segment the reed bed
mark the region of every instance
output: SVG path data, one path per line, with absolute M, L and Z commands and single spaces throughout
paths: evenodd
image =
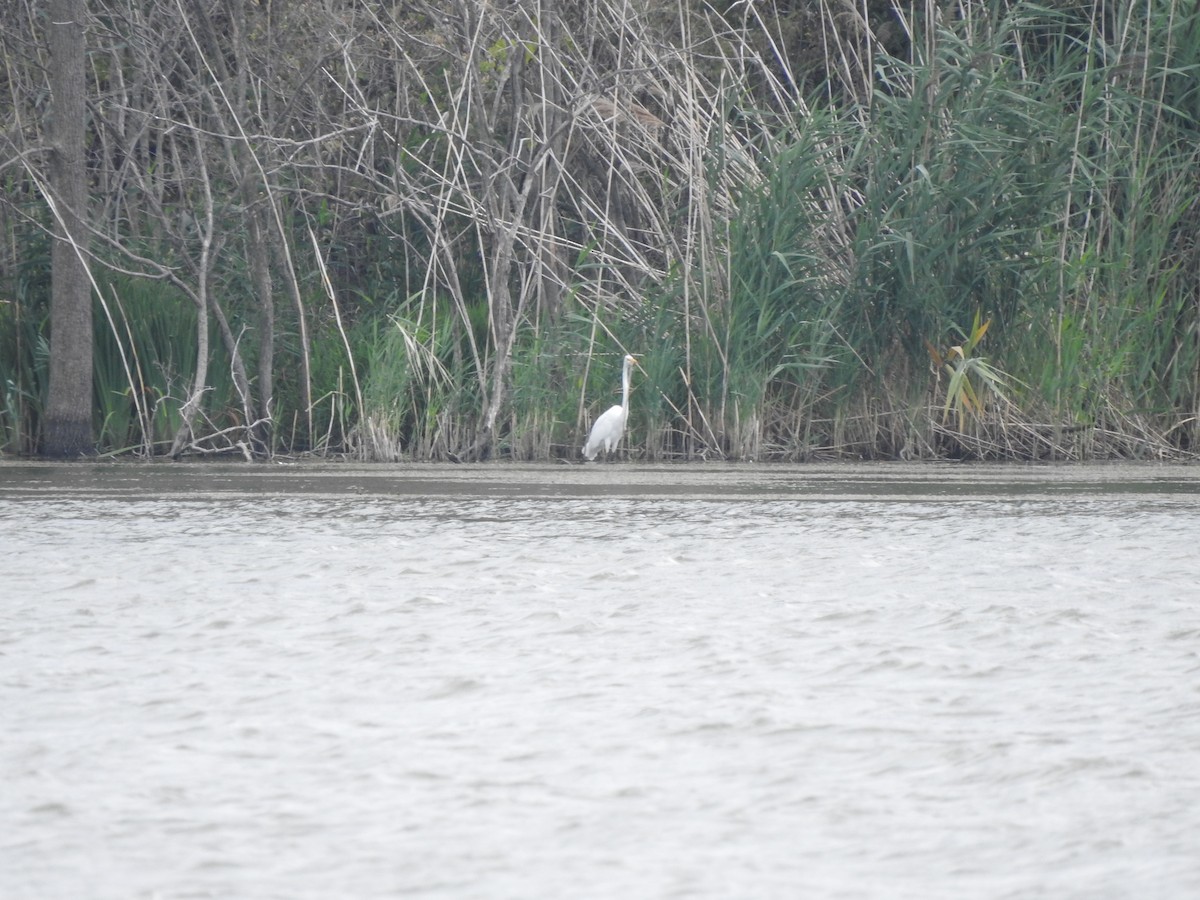
M 141 453 L 338 454 L 366 460 L 575 459 L 591 419 L 613 402 L 624 352 L 639 355 L 626 446 L 637 459 L 1190 459 L 1200 437 L 1200 13 L 1190 4 L 1008 2 L 817 4 L 809 17 L 770 4 L 494 2 L 372 4 L 352 9 L 289 9 L 282 24 L 251 4 L 230 3 L 208 33 L 175 5 L 151 4 L 137 13 L 97 0 L 89 33 L 96 123 L 94 271 L 106 312 L 97 342 L 96 434 L 104 451 Z M 45 265 L 34 156 L 7 137 L 24 164 L 7 167 L 5 304 L 0 305 L 0 453 L 36 453 L 45 356 Z M 26 114 L 37 76 L 18 65 L 34 20 L 10 22 L 8 86 Z M 133 86 L 133 65 L 164 74 L 159 87 Z M 163 164 L 134 171 L 128 162 L 153 149 Z M 236 46 L 222 44 L 225 23 L 240 37 Z

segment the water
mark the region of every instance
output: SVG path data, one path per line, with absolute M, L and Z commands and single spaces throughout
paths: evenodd
M 464 467 L 46 466 L 0 465 L 0 779 L 0 895 L 6 898 L 618 898 L 1200 897 L 1200 470 L 1190 468 L 742 467 Z

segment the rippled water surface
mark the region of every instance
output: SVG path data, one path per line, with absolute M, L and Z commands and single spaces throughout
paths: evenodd
M 1200 868 L 1200 470 L 1189 468 L 452 467 L 54 466 L 0 464 L 0 896 L 7 898 L 720 898 L 1199 897 Z

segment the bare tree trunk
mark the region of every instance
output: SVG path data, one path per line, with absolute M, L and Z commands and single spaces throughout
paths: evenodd
M 261 401 L 257 404 L 240 348 L 240 335 L 234 335 L 217 297 L 209 292 L 208 303 L 231 361 L 233 379 L 242 403 L 247 443 L 255 453 L 269 453 L 269 442 L 264 438 L 263 427 L 269 424 L 272 380 L 274 314 L 266 232 L 261 227 L 264 217 L 258 206 L 258 192 L 266 187 L 260 179 L 265 175 L 244 130 L 252 120 L 247 97 L 250 63 L 246 41 L 246 0 L 227 0 L 221 9 L 228 15 L 228 32 L 223 39 L 218 33 L 203 3 L 193 0 L 192 7 L 196 14 L 203 39 L 198 45 L 214 77 L 216 92 L 209 95 L 210 111 L 226 136 L 223 140 L 230 172 L 238 185 L 247 237 L 246 251 L 252 280 L 260 305 L 260 324 L 267 327 L 260 334 L 260 347 L 266 349 L 259 361 Z M 223 54 L 231 49 L 231 61 Z
M 50 54 L 50 82 L 52 94 L 50 193 L 55 215 L 56 238 L 52 246 L 51 345 L 49 369 L 49 393 L 42 456 L 67 459 L 94 452 L 92 429 L 92 377 L 93 363 L 91 290 L 82 248 L 85 241 L 86 193 L 84 144 L 85 124 L 85 56 L 84 23 L 87 0 L 51 0 L 47 29 Z
M 260 415 L 265 421 L 264 426 L 256 431 L 266 453 L 271 454 L 273 441 L 274 345 L 275 316 L 272 278 L 270 268 L 270 225 L 264 221 L 267 217 L 261 209 L 257 208 L 250 211 L 247 217 L 249 228 L 249 257 L 251 272 L 259 303 L 259 328 L 257 369 Z
M 213 261 L 215 220 L 212 187 L 208 169 L 204 160 L 202 141 L 198 131 L 193 131 L 193 138 L 196 143 L 200 182 L 204 199 L 203 218 L 200 227 L 200 250 L 196 272 L 197 278 L 195 291 L 190 293 L 197 310 L 197 357 L 195 374 L 188 398 L 181 409 L 181 421 L 170 450 L 171 458 L 177 459 L 195 439 L 194 421 L 200 410 L 204 394 L 207 390 L 207 371 L 209 355 L 209 277 Z
M 197 321 L 196 342 L 197 352 L 195 373 L 189 395 L 181 410 L 181 423 L 173 440 L 169 454 L 172 459 L 178 459 L 194 440 L 194 423 L 207 388 L 207 373 L 209 354 L 209 325 L 207 297 L 208 256 L 207 251 L 202 256 L 197 291 Z

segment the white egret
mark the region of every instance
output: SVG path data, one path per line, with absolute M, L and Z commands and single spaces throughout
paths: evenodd
M 617 448 L 623 435 L 628 413 L 628 404 L 632 367 L 637 361 L 632 355 L 625 355 L 623 364 L 622 385 L 622 399 L 620 405 L 614 405 L 600 416 L 594 423 L 586 443 L 581 450 L 586 460 L 593 460 L 603 446 L 606 457 Z

